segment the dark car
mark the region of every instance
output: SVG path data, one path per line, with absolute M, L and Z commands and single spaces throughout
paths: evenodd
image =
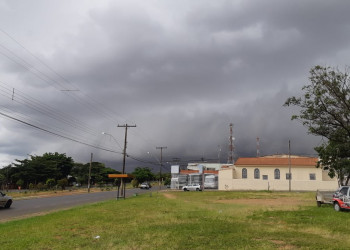
M 0 207 L 9 208 L 10 208 L 10 205 L 11 207 L 13 200 L 12 202 L 12 197 L 8 196 L 4 193 L 0 192 Z

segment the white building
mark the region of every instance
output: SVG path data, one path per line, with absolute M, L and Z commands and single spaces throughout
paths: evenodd
M 336 178 L 331 179 L 328 175 L 328 171 L 323 170 L 320 168 L 316 168 L 317 158 L 293 156 L 289 159 L 288 155 L 282 155 L 278 156 L 245 158 L 240 158 L 236 161 L 235 166 L 228 168 L 219 170 L 219 190 L 274 190 L 278 191 L 289 190 L 289 185 L 293 191 L 315 191 L 318 189 L 325 189 L 334 190 L 338 188 L 338 182 Z

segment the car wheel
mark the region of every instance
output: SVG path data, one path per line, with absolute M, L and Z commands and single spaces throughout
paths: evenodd
M 185 193 L 187 190 L 185 187 L 184 189 Z
M 196 191 L 199 191 L 199 188 L 196 188 Z
M 338 212 L 341 211 L 341 208 L 338 202 L 335 202 L 334 205 L 334 210 Z
M 321 207 L 321 203 L 322 205 L 321 201 L 316 201 L 317 205 L 317 207 Z
M 12 200 L 8 200 L 5 206 L 5 208 L 10 208 L 11 204 L 12 204 Z

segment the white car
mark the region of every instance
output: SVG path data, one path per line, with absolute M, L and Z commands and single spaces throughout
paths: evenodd
M 185 191 L 192 191 L 190 190 L 195 191 L 202 191 L 202 189 L 201 185 L 197 184 L 190 184 L 192 185 L 187 185 L 182 187 L 182 190 Z
M 140 185 L 140 189 L 149 189 L 151 186 L 147 183 L 143 183 Z
M 0 207 L 9 208 L 10 208 L 10 207 L 12 203 L 12 197 L 8 196 L 5 194 L 1 192 L 0 193 Z

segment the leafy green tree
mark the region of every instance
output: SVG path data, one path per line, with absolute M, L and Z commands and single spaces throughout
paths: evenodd
M 70 174 L 72 167 L 73 169 L 74 162 L 72 158 L 71 157 L 67 157 L 66 154 L 60 154 L 56 152 L 54 153 L 45 153 L 41 158 L 41 160 L 47 164 L 51 164 L 53 167 L 54 165 L 57 172 L 57 175 L 55 179 L 59 179 L 66 178 Z
M 56 183 L 55 179 L 51 178 L 50 178 L 46 180 L 46 184 L 49 189 L 52 189 L 56 184 Z
M 133 171 L 132 175 L 133 174 L 136 180 L 140 183 L 147 181 L 153 180 L 154 178 L 154 174 L 152 173 L 150 168 L 146 167 L 144 168 L 138 167 Z
M 119 173 L 121 173 L 111 168 L 105 167 L 104 163 L 96 162 L 92 162 L 91 173 L 91 178 L 92 184 L 103 182 L 106 183 L 113 183 L 113 179 L 108 178 L 108 174 Z M 75 163 L 72 169 L 71 174 L 74 178 L 75 177 L 78 182 L 82 184 L 87 184 L 88 182 L 88 177 L 89 173 L 90 163 L 84 164 L 79 163 Z
M 6 178 L 4 174 L 0 173 L 0 185 L 1 189 L 6 189 L 4 188 L 6 184 Z
M 16 183 L 17 186 L 22 187 L 24 185 L 24 181 L 21 179 L 19 179 Z
M 31 183 L 36 184 L 40 182 L 45 183 L 47 179 L 52 178 L 56 180 L 66 178 L 69 174 L 72 168 L 74 163 L 71 157 L 67 157 L 65 154 L 61 154 L 57 153 L 46 153 L 42 156 L 31 155 L 29 159 L 20 160 L 16 160 L 14 173 L 12 175 L 14 181 L 21 179 L 24 181 L 24 185 L 27 186 Z
M 295 106 L 300 108 L 299 115 L 293 115 L 292 120 L 300 120 L 304 126 L 308 128 L 308 132 L 313 135 L 325 137 L 329 140 L 320 147 L 314 149 L 319 153 L 320 159 L 318 166 L 330 170 L 330 176 L 336 175 L 340 184 L 347 184 L 348 180 L 344 179 L 343 176 L 350 176 L 350 170 L 347 163 L 350 156 L 350 86 L 349 77 L 347 72 L 343 73 L 336 69 L 328 67 L 316 66 L 310 70 L 310 83 L 302 88 L 304 93 L 302 97 L 291 97 L 286 100 L 285 106 Z
M 336 143 L 332 141 L 328 141 L 322 145 L 315 148 L 319 155 L 320 159 L 318 162 L 317 167 L 325 166 L 322 168 L 329 170 L 329 176 L 338 178 L 339 185 L 348 185 L 350 177 L 349 172 L 350 174 L 350 158 L 348 157 L 349 153 L 348 150 L 350 146 L 344 143 L 342 144 Z

